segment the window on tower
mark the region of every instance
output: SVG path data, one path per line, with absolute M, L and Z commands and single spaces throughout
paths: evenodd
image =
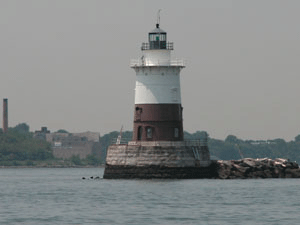
M 156 37 L 159 37 L 155 34 L 151 34 L 153 35 L 150 35 L 150 41 L 156 41 Z
M 152 128 L 151 127 L 147 127 L 146 131 L 147 135 L 147 138 L 152 138 Z
M 162 41 L 166 41 L 166 35 L 164 34 L 160 34 L 160 40 Z
M 140 140 L 142 139 L 142 127 L 140 126 L 139 125 L 138 130 L 137 139 Z
M 175 128 L 174 131 L 174 137 L 177 138 L 179 137 L 179 128 Z

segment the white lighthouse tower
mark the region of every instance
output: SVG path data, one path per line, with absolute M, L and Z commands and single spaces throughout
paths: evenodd
M 131 61 L 131 67 L 135 70 L 136 74 L 135 101 L 133 141 L 183 141 L 182 111 L 180 88 L 180 72 L 184 65 L 183 60 L 173 60 L 171 57 L 171 52 L 173 49 L 173 43 L 167 42 L 167 33 L 160 28 L 160 24 L 158 22 L 155 29 L 148 33 L 148 42 L 141 45 L 142 55 L 140 59 Z
M 209 178 L 214 176 L 215 169 L 210 160 L 209 152 L 206 141 L 194 140 L 184 140 L 183 133 L 182 107 L 181 103 L 180 84 L 180 72 L 184 67 L 183 61 L 172 59 L 171 54 L 173 47 L 173 43 L 167 42 L 167 33 L 160 28 L 159 19 L 155 29 L 148 33 L 148 42 L 141 45 L 142 55 L 139 60 L 131 60 L 131 67 L 135 70 L 136 76 L 133 135 L 132 140 L 125 144 L 121 140 L 121 135 L 119 136 L 118 141 L 109 146 L 107 152 L 105 169 L 103 178 L 108 179 L 123 179 L 140 178 L 144 179 L 155 178 Z

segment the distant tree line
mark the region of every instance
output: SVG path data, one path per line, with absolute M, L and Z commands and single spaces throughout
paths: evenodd
M 13 128 L 9 128 L 7 132 L 4 134 L 1 128 L 0 133 L 0 166 L 2 161 L 8 161 L 43 160 L 52 159 L 53 157 L 50 143 L 43 140 L 40 140 L 33 138 L 33 133 L 29 132 L 29 127 L 26 123 L 21 123 Z
M 241 157 L 248 158 L 265 158 L 265 157 L 274 159 L 277 158 L 285 158 L 294 161 L 300 162 L 300 134 L 295 137 L 295 139 L 287 143 L 284 139 L 277 139 L 261 141 L 249 140 L 244 140 L 240 139 L 233 135 L 228 135 L 225 140 L 221 140 L 212 138 L 208 136 L 208 144 L 212 158 L 215 159 L 229 160 L 234 159 L 240 159 Z M 105 156 L 107 148 L 118 136 L 120 132 L 114 131 L 101 137 L 102 155 Z M 185 131 L 184 136 L 185 139 L 204 139 L 208 132 L 202 131 L 198 131 L 194 133 L 190 133 Z M 122 133 L 122 138 L 129 139 L 129 141 L 132 137 L 132 131 L 126 131 Z
M 224 159 L 222 160 L 238 159 L 242 157 L 257 158 L 285 158 L 294 161 L 300 162 L 300 134 L 295 137 L 294 140 L 287 142 L 283 139 L 277 139 L 261 141 L 249 140 L 242 140 L 233 135 L 228 135 L 225 140 L 214 139 L 208 136 L 208 144 L 212 158 L 215 159 Z M 10 161 L 9 165 L 14 165 L 14 161 L 28 161 L 27 165 L 31 165 L 33 161 L 41 161 L 54 159 L 50 143 L 43 140 L 33 138 L 33 133 L 29 131 L 29 127 L 26 123 L 22 123 L 12 128 L 9 128 L 7 133 L 3 133 L 1 128 L 0 131 L 0 166 Z M 100 159 L 92 155 L 87 157 L 85 160 L 80 160 L 78 156 L 74 156 L 70 161 L 76 165 L 98 165 L 105 162 L 107 148 L 118 137 L 119 133 L 118 131 L 114 131 L 102 136 L 100 140 L 102 153 Z M 207 133 L 204 131 L 198 131 L 194 133 L 190 133 L 185 131 L 184 134 L 185 139 L 202 139 L 206 137 Z M 123 131 L 122 135 L 122 139 L 132 140 L 132 131 Z M 68 132 L 61 129 L 59 132 Z

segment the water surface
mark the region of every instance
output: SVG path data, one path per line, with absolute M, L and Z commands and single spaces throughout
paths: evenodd
M 82 179 L 82 177 L 98 176 L 102 177 L 104 169 L 100 168 L 45 168 L 5 169 L 1 168 L 0 173 L 0 224 L 122 224 L 244 224 L 300 224 L 300 179 L 230 180 L 211 180 L 207 179 L 193 180 L 124 180 Z

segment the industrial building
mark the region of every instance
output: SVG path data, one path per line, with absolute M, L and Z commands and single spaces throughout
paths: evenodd
M 46 127 L 42 127 L 40 131 L 35 131 L 34 137 L 39 139 L 43 139 L 50 143 L 52 147 L 54 157 L 58 158 L 67 159 L 71 158 L 73 156 L 79 156 L 81 160 L 85 158 L 89 155 L 93 155 L 100 158 L 101 151 L 100 138 L 100 133 L 96 132 L 71 133 L 61 133 L 57 132 L 51 133 Z

